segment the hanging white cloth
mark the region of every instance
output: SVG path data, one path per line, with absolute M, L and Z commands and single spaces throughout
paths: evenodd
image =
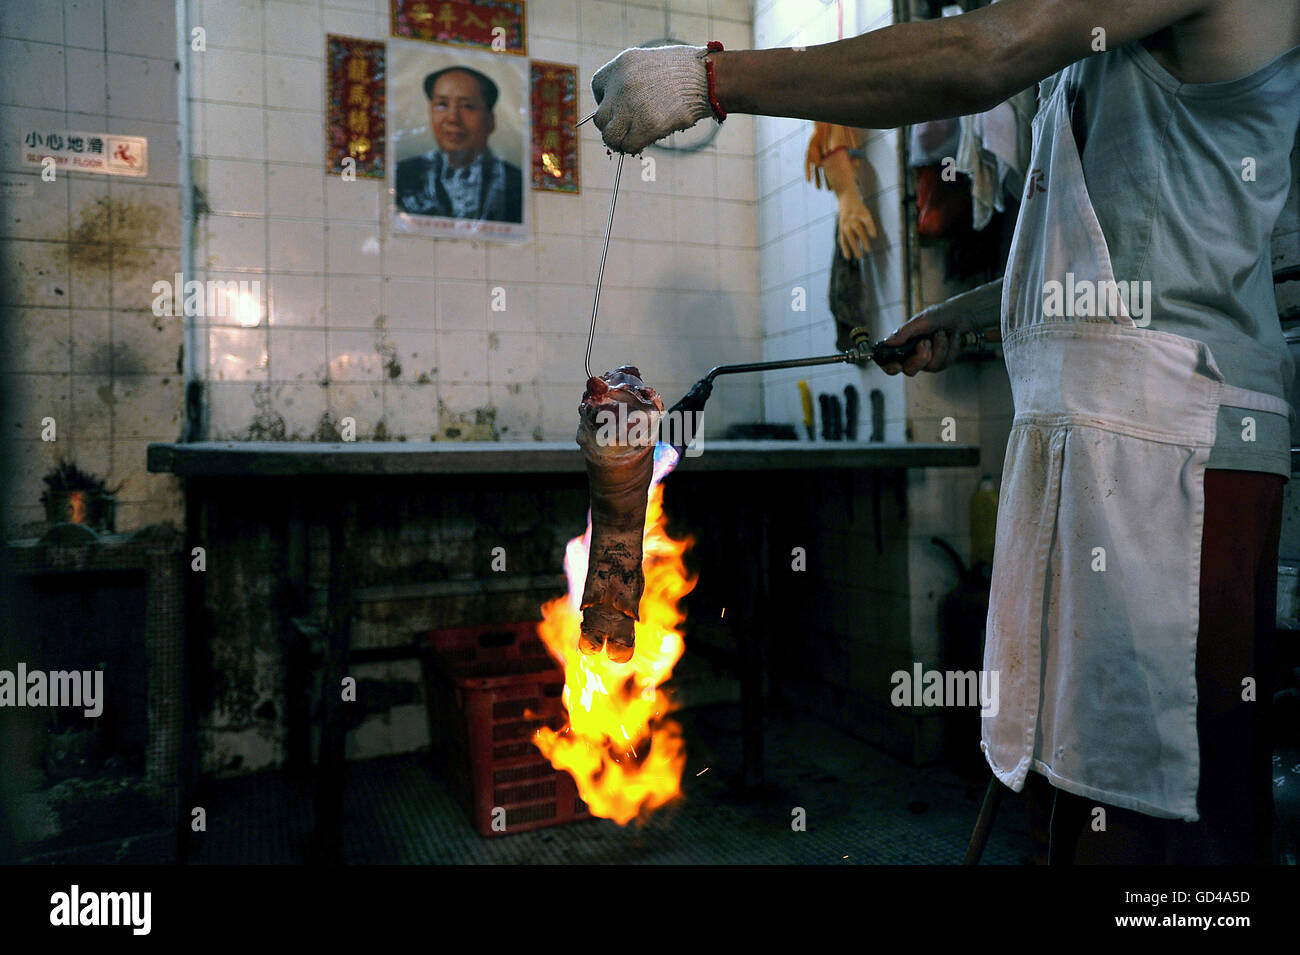
M 1036 90 L 1031 86 L 987 112 L 961 117 L 955 165 L 957 171 L 965 174 L 971 179 L 973 226 L 977 231 L 985 228 L 995 212 L 1006 211 L 1005 199 L 1018 197 L 1024 186 L 1024 175 L 1032 147 L 1031 127 L 1036 105 Z

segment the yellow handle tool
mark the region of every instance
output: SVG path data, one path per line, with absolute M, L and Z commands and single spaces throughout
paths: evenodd
M 805 427 L 810 440 L 814 440 L 814 422 L 812 397 L 810 389 L 806 381 L 800 379 L 798 386 L 800 393 Z

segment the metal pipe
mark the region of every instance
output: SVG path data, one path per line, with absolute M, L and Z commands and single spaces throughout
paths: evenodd
M 852 348 L 832 355 L 716 366 L 701 379 L 674 405 L 667 411 L 668 415 L 700 414 L 712 392 L 714 379 L 721 375 L 756 372 L 843 363 L 863 365 L 875 360 L 878 364 L 901 363 L 914 353 L 921 339 L 917 338 L 898 346 L 885 345 L 882 341 L 871 346 L 869 336 L 870 328 L 859 325 L 851 334 Z
M 896 130 L 897 142 L 896 152 L 900 187 L 899 221 L 904 239 L 901 245 L 903 277 L 902 313 L 899 324 L 907 322 L 915 313 L 916 298 L 921 288 L 921 266 L 919 238 L 916 228 L 916 177 L 911 167 L 910 142 L 910 127 L 905 126 Z M 894 0 L 893 23 L 910 22 L 913 18 L 908 0 Z
M 717 366 L 708 373 L 703 380 L 711 383 L 719 375 L 784 369 L 842 363 L 865 364 L 866 359 L 855 351 L 847 351 L 832 355 L 809 358 L 780 360 Z
M 187 21 L 188 0 L 175 0 L 177 57 L 178 65 L 177 82 L 178 138 L 179 144 L 178 173 L 181 212 L 180 233 L 180 269 L 184 282 L 192 278 L 193 260 L 194 196 L 191 145 L 190 99 L 190 39 Z M 181 315 L 184 357 L 183 369 L 184 408 L 180 441 L 185 442 L 200 440 L 204 437 L 202 387 L 201 376 L 206 363 L 201 360 L 199 318 L 183 309 Z M 184 298 L 184 288 L 177 290 L 177 298 Z
M 979 815 L 975 826 L 962 865 L 978 865 L 991 832 L 998 809 L 1006 788 L 996 776 L 989 781 Z
M 714 379 L 720 375 L 755 372 L 791 368 L 842 363 L 863 364 L 870 360 L 871 352 L 852 349 L 838 354 L 808 358 L 792 359 L 716 366 L 701 379 L 674 405 L 669 409 L 668 414 L 701 413 L 712 391 Z

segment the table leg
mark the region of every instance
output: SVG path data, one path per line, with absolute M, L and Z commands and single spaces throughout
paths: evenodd
M 735 632 L 739 654 L 742 718 L 742 764 L 744 789 L 752 791 L 759 790 L 764 786 L 764 698 L 768 560 L 768 520 L 766 504 L 754 498 L 739 516 L 738 537 L 745 545 L 738 553 L 750 555 L 750 559 L 739 562 L 739 594 L 743 610 L 738 616 Z M 756 526 L 745 519 L 758 515 Z
M 355 569 L 353 553 L 356 519 L 356 501 L 349 489 L 327 504 L 331 509 L 328 523 L 330 544 L 326 647 L 322 682 L 321 741 L 316 794 L 316 824 L 314 854 L 318 862 L 341 862 L 341 840 L 340 835 L 345 777 L 345 743 L 347 730 L 342 692 L 342 680 L 347 676 Z
M 301 779 L 309 776 L 311 767 L 310 736 L 311 703 L 310 699 L 311 639 L 290 620 L 284 621 L 285 643 L 285 682 L 286 706 L 285 773 L 290 778 Z M 305 506 L 298 497 L 289 506 L 286 522 L 286 583 L 291 617 L 310 611 L 309 573 L 310 561 L 310 531 Z

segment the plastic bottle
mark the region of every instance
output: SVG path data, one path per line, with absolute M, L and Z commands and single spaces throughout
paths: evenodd
M 993 561 L 999 496 L 997 487 L 992 476 L 984 473 L 970 501 L 971 568 L 981 565 L 991 566 Z

